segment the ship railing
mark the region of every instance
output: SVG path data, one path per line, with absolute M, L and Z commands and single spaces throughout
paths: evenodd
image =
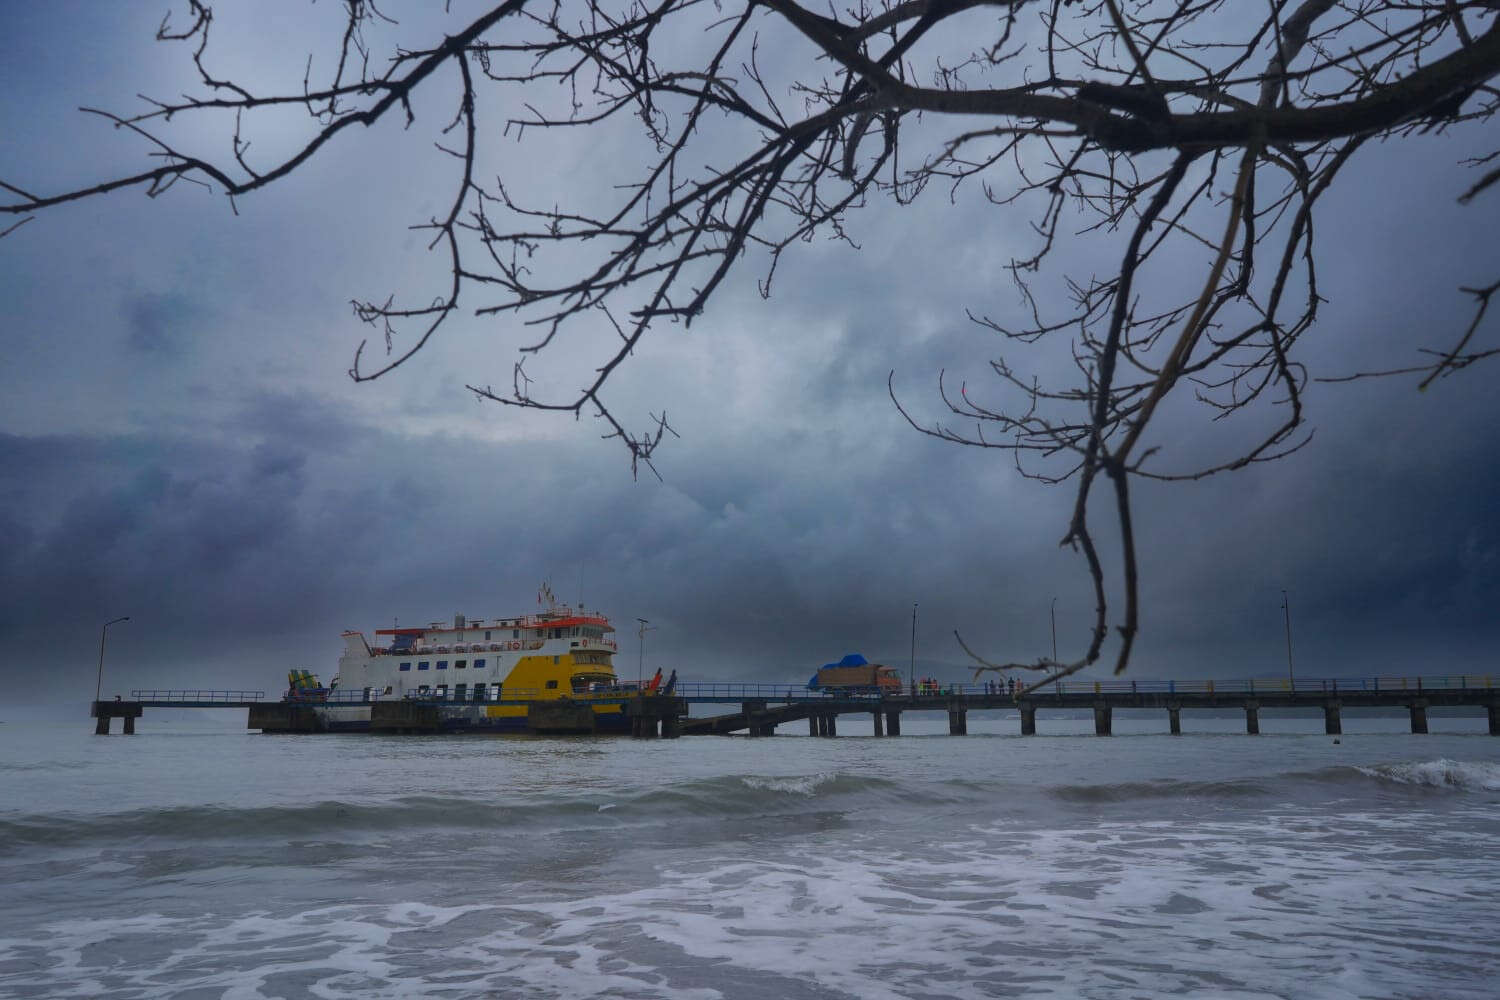
M 383 697 L 406 700 L 467 703 L 480 703 L 515 700 L 534 700 L 558 697 L 558 689 L 545 690 L 537 688 L 523 688 L 503 686 L 497 698 L 494 684 L 489 684 L 482 699 L 476 698 L 474 689 L 467 689 L 461 693 L 450 687 L 442 691 L 433 690 L 423 691 L 407 691 L 398 696 L 392 695 Z
M 135 689 L 130 692 L 131 701 L 234 703 L 263 700 L 266 694 L 262 691 L 179 689 Z
M 362 703 L 380 699 L 382 689 L 374 688 L 367 689 L 347 688 L 337 688 L 329 691 L 325 700 L 330 703 Z
M 570 641 L 570 649 L 599 647 L 609 649 L 612 651 L 617 651 L 617 644 L 611 640 L 591 638 L 572 638 Z

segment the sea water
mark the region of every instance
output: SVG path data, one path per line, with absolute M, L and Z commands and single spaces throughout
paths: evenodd
M 1113 738 L 1092 736 L 1090 720 L 1039 719 L 1040 736 L 1020 737 L 1016 716 L 971 714 L 968 736 L 946 736 L 944 716 L 905 716 L 903 737 L 873 739 L 868 718 L 844 716 L 837 739 L 809 738 L 802 723 L 773 738 L 688 737 L 677 740 L 261 735 L 232 728 L 244 719 L 148 711 L 135 736 L 94 737 L 90 721 L 0 724 L 0 997 L 260 998 L 345 997 L 935 998 L 940 997 L 1500 997 L 1500 738 L 1486 736 L 1484 719 L 1432 717 L 1432 735 L 1408 734 L 1405 720 L 1346 713 L 1339 742 L 1321 733 L 1321 719 L 1261 718 L 1262 736 L 1245 736 L 1242 720 L 1184 717 L 1185 734 L 1168 736 L 1165 716 L 1115 713 Z

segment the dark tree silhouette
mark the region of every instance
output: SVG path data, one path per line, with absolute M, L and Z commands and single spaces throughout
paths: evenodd
M 408 305 L 389 295 L 352 303 L 385 344 L 377 362 L 362 344 L 349 373 L 359 382 L 384 376 L 424 347 L 459 308 L 530 328 L 508 387 L 469 386 L 500 405 L 598 415 L 640 466 L 671 431 L 663 410 L 642 433 L 629 432 L 604 401 L 607 381 L 654 325 L 697 318 L 735 265 L 760 267 L 767 295 L 781 254 L 817 233 L 845 239 L 844 219 L 876 196 L 909 203 L 931 186 L 981 185 L 984 197 L 1032 222 L 1035 251 L 1010 266 L 1035 320 L 1022 330 L 975 316 L 1015 345 L 1068 337 L 1078 376 L 1072 385 L 1042 385 L 1002 360 L 994 363 L 1001 404 L 939 384 L 957 425 L 907 419 L 920 431 L 960 444 L 1011 451 L 1023 475 L 1074 485 L 1066 543 L 1083 553 L 1098 601 L 1091 639 L 1080 657 L 982 666 L 1042 668 L 1049 681 L 1100 660 L 1110 632 L 1104 561 L 1093 539 L 1090 502 L 1101 487 L 1119 519 L 1122 603 L 1114 670 L 1125 669 L 1137 629 L 1136 559 L 1129 486 L 1132 477 L 1193 478 L 1274 459 L 1304 444 L 1302 339 L 1319 319 L 1315 209 L 1355 156 L 1380 157 L 1382 141 L 1435 132 L 1461 135 L 1473 149 L 1496 110 L 1500 51 L 1500 0 L 864 0 L 815 8 L 789 0 L 509 1 L 473 14 L 448 10 L 446 34 L 411 38 L 369 0 L 346 0 L 342 27 L 281 90 L 216 74 L 213 11 L 200 0 L 187 0 L 186 16 L 163 19 L 157 39 L 187 45 L 201 81 L 197 93 L 123 112 L 83 109 L 143 138 L 151 165 L 74 191 L 34 192 L 31 180 L 5 179 L 5 236 L 45 209 L 131 187 L 159 196 L 181 179 L 209 184 L 238 200 L 289 175 L 353 128 L 401 118 L 406 142 L 436 142 L 454 161 L 443 213 L 418 224 L 452 267 L 443 288 Z M 604 129 L 616 119 L 643 140 L 644 155 L 612 164 L 614 186 L 571 204 L 536 205 L 515 194 L 531 165 L 514 151 L 543 131 Z M 1172 393 L 1196 396 L 1216 419 L 1249 410 L 1272 414 L 1271 427 L 1248 449 L 1207 469 L 1164 470 L 1144 435 Z M 578 331 L 604 329 L 614 342 L 575 396 L 536 395 L 524 360 Z M 1474 301 L 1473 322 L 1402 369 L 1428 383 L 1500 351 L 1480 345 L 1480 324 L 1499 285 L 1489 274 L 1458 290 Z M 1030 292 L 1061 242 L 1105 241 L 1119 261 L 1113 274 L 1069 277 L 1065 302 Z M 248 141 L 258 120 L 303 108 L 305 137 L 289 156 L 262 161 Z M 1476 179 L 1458 198 L 1471 202 L 1500 180 L 1500 148 L 1472 159 Z M 193 150 L 178 125 L 220 119 L 222 148 Z M 417 92 L 452 109 L 437 123 L 416 120 Z M 1354 362 L 1328 379 L 1368 377 Z M 1185 273 L 1184 252 L 1201 264 Z

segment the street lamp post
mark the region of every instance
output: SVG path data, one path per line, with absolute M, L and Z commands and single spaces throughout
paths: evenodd
M 654 629 L 649 626 L 648 620 L 641 618 L 636 618 L 639 623 L 638 635 L 639 639 L 638 684 L 638 694 L 643 690 L 644 682 L 644 645 L 646 632 Z
M 1052 660 L 1055 665 L 1057 662 L 1057 650 L 1056 633 L 1055 608 L 1057 600 L 1055 595 L 1051 603 L 1051 622 L 1052 644 Z
M 911 690 L 915 693 L 915 643 L 918 603 L 914 601 L 913 605 L 911 639 L 911 656 L 909 670 L 909 680 L 911 684 Z
M 1285 621 L 1285 628 L 1287 651 L 1289 681 L 1290 689 L 1295 693 L 1295 681 L 1293 671 L 1292 644 L 1289 611 L 1289 600 L 1286 589 L 1282 589 L 1283 597 L 1283 606 Z
M 102 688 L 102 669 L 104 657 L 105 642 L 108 628 L 114 624 L 131 620 L 128 616 L 123 616 L 105 622 L 101 630 L 101 637 L 97 676 L 96 681 L 96 702 L 99 701 Z

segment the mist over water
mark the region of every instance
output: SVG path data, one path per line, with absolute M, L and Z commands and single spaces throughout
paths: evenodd
M 1408 735 L 1405 720 L 1346 713 L 1339 744 L 1321 733 L 1321 720 L 1262 716 L 1262 736 L 1244 736 L 1242 720 L 1183 717 L 1184 736 L 1165 735 L 1165 718 L 1116 714 L 1114 738 L 1092 737 L 1089 721 L 1040 717 L 1038 737 L 1020 738 L 1015 717 L 971 715 L 969 736 L 947 737 L 942 717 L 906 716 L 902 738 L 874 739 L 855 716 L 841 719 L 839 739 L 810 739 L 795 725 L 773 739 L 692 737 L 673 741 L 461 737 L 263 736 L 232 728 L 240 719 L 147 714 L 136 737 L 93 737 L 89 722 L 0 724 L 0 996 L 7 997 L 870 997 L 1493 997 L 1500 977 L 1500 744 L 1477 718 L 1432 717 L 1432 735 Z

